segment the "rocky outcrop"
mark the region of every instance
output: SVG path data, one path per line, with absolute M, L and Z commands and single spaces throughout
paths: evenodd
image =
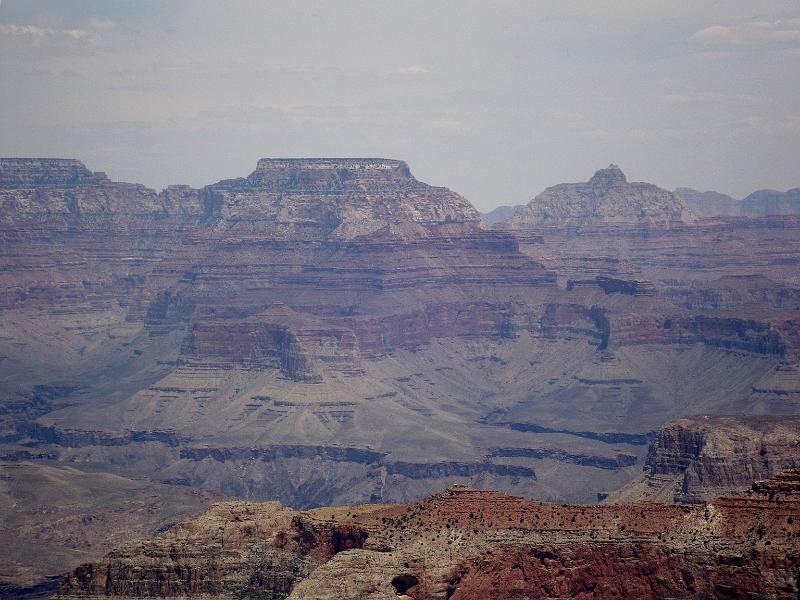
M 621 225 L 666 227 L 692 223 L 697 219 L 684 202 L 669 192 L 647 183 L 629 183 L 621 170 L 615 164 L 597 171 L 589 181 L 584 183 L 562 184 L 546 189 L 505 223 L 514 228 L 522 228 L 539 226 L 572 227 L 606 225 L 617 226 Z
M 261 159 L 255 171 L 247 178 L 222 181 L 203 190 L 207 221 L 235 221 L 240 232 L 268 234 L 272 239 L 321 236 L 339 239 L 351 239 L 375 234 L 419 237 L 434 227 L 453 232 L 477 228 L 480 218 L 479 213 L 462 197 L 447 189 L 430 186 L 416 180 L 402 160 L 370 159 Z
M 62 586 L 60 594 L 136 597 L 198 596 L 240 594 L 246 596 L 250 590 L 259 592 L 260 597 L 286 597 L 297 578 L 308 574 L 312 566 L 303 556 L 297 540 L 288 540 L 293 513 L 277 504 L 251 505 L 232 503 L 217 506 L 194 522 L 178 526 L 157 540 L 135 543 L 110 555 L 108 564 L 89 564 L 78 568 Z
M 120 215 L 147 217 L 165 217 L 165 209 L 162 199 L 153 191 L 141 185 L 111 182 L 104 173 L 89 171 L 81 161 L 70 159 L 6 159 L 0 159 L 0 223 L 18 223 L 30 220 L 37 221 L 45 227 L 70 224 L 74 226 L 77 220 L 118 219 Z
M 645 477 L 611 496 L 611 500 L 620 501 L 641 498 L 687 503 L 700 502 L 741 489 L 758 480 L 773 477 L 785 470 L 800 466 L 800 417 L 794 416 L 711 417 L 699 416 L 678 420 L 665 424 L 650 446 L 645 465 Z
M 86 168 L 81 161 L 73 159 L 14 158 L 0 158 L 0 187 L 7 188 L 15 188 L 41 186 L 72 186 L 93 181 L 101 181 L 105 179 L 101 173 L 94 174 Z
M 223 503 L 202 516 L 151 540 L 124 545 L 100 561 L 79 567 L 63 581 L 57 597 L 221 597 L 239 596 L 299 599 L 360 599 L 405 597 L 420 599 L 483 598 L 558 598 L 588 595 L 605 598 L 720 597 L 791 597 L 798 593 L 797 571 L 800 528 L 800 470 L 755 484 L 750 491 L 693 507 L 644 503 L 597 506 L 543 504 L 518 497 L 456 486 L 412 505 L 371 505 L 331 508 L 295 513 L 276 504 Z
M 609 328 L 613 333 L 612 343 L 622 345 L 633 345 L 658 343 L 677 344 L 700 344 L 782 357 L 786 354 L 787 348 L 784 336 L 771 324 L 757 321 L 734 318 L 723 318 L 700 315 L 690 318 L 653 320 L 643 316 L 626 316 L 612 318 Z
M 577 304 L 547 304 L 541 319 L 541 330 L 544 336 L 556 336 L 568 334 L 581 334 L 597 340 L 597 350 L 605 350 L 608 346 L 610 331 L 609 322 L 604 310 L 597 306 L 588 307 Z

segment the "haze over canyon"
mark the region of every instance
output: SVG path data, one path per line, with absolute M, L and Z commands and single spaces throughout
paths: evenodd
M 342 600 L 711 600 L 800 599 L 800 149 L 800 6 L 796 0 L 657 1 L 459 0 L 0 0 L 0 600 Z

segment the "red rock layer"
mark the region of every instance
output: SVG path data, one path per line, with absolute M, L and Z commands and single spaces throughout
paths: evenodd
M 455 487 L 413 505 L 339 507 L 296 514 L 275 504 L 221 504 L 202 517 L 148 542 L 127 544 L 100 562 L 78 568 L 61 586 L 60 597 L 149 597 L 257 595 L 275 598 L 383 598 L 401 595 L 416 599 L 487 598 L 656 598 L 707 597 L 711 598 L 792 597 L 798 593 L 796 575 L 800 562 L 800 471 L 791 471 L 773 480 L 756 483 L 749 492 L 692 507 L 643 503 L 597 506 L 545 505 L 509 495 Z

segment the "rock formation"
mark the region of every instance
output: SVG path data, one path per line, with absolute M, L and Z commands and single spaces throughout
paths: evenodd
M 681 419 L 665 424 L 651 444 L 644 467 L 645 476 L 612 495 L 611 500 L 649 499 L 687 503 L 707 501 L 724 494 L 730 494 L 760 479 L 766 479 L 792 468 L 800 467 L 800 416 L 709 417 L 708 415 Z
M 532 200 L 506 222 L 512 227 L 538 226 L 575 227 L 590 225 L 625 225 L 667 227 L 695 222 L 696 218 L 683 201 L 669 192 L 647 183 L 629 183 L 619 167 L 612 164 L 608 168 L 597 171 L 589 181 L 584 183 L 560 184 L 547 189 Z
M 80 566 L 61 583 L 58 598 L 227 597 L 256 597 L 302 599 L 357 599 L 410 598 L 414 599 L 599 597 L 606 598 L 723 597 L 794 597 L 798 592 L 797 570 L 800 566 L 800 471 L 795 470 L 753 485 L 750 491 L 692 507 L 643 503 L 597 506 L 544 504 L 509 495 L 456 486 L 412 505 L 370 505 L 321 509 L 296 513 L 277 504 L 221 503 L 201 517 L 150 540 L 125 544 L 100 561 Z
M 0 585 L 0 598 L 38 597 L 52 593 L 66 570 L 76 567 L 90 556 L 100 556 L 129 539 L 154 535 L 179 522 L 196 516 L 221 499 L 221 495 L 187 488 L 132 479 L 90 468 L 52 464 L 52 457 L 29 451 L 27 456 L 5 456 L 0 464 L 0 535 L 5 543 L 0 546 L 0 559 L 3 581 Z

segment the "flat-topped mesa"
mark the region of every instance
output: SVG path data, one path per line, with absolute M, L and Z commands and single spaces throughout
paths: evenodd
M 539 226 L 608 226 L 669 227 L 693 223 L 697 219 L 685 202 L 670 192 L 648 183 L 629 182 L 618 166 L 612 164 L 608 168 L 597 171 L 588 182 L 560 184 L 549 188 L 537 196 L 526 206 L 522 208 L 507 222 L 511 227 L 520 229 Z
M 379 231 L 392 236 L 411 237 L 426 236 L 432 228 L 452 233 L 479 229 L 480 215 L 466 199 L 446 188 L 428 185 L 415 179 L 404 161 L 375 158 L 332 158 L 278 159 L 264 158 L 259 161 L 256 170 L 245 178 L 225 180 L 207 187 L 202 191 L 210 222 L 247 220 L 247 228 L 262 235 L 270 233 L 280 238 L 287 232 L 315 237 L 352 238 L 371 235 Z
M 363 191 L 371 193 L 404 189 L 429 187 L 416 180 L 412 175 L 408 166 L 404 161 L 378 158 L 302 158 L 294 159 L 264 158 L 258 161 L 257 169 L 246 178 L 247 183 L 266 190 L 325 193 L 335 193 L 351 191 Z
M 133 216 L 163 217 L 167 209 L 157 193 L 145 185 L 110 181 L 104 172 L 92 172 L 78 159 L 26 158 L 0 158 L 0 222 L 17 223 L 29 220 L 43 220 L 50 226 L 62 226 L 67 218 L 73 225 L 79 222 L 90 223 L 97 218 L 120 221 L 123 227 L 128 225 L 122 222 Z
M 80 160 L 74 159 L 52 158 L 0 158 L 0 188 L 18 188 L 36 186 L 71 186 L 104 180 L 106 180 L 105 173 L 92 173 Z

